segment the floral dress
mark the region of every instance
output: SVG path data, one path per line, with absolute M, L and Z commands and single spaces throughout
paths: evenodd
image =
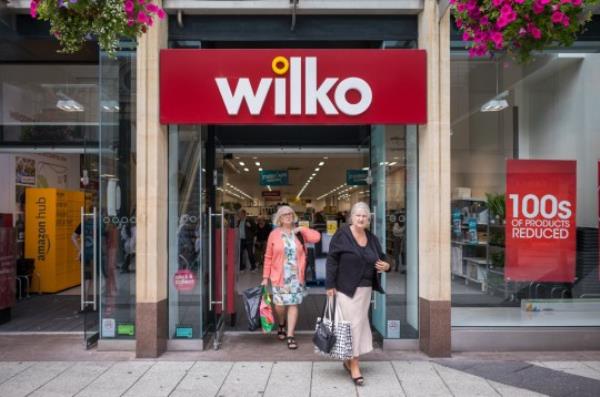
M 283 285 L 279 286 L 273 286 L 273 302 L 277 305 L 296 305 L 301 304 L 305 295 L 305 287 L 300 283 L 298 275 L 299 271 L 297 264 L 296 247 L 295 238 L 294 234 L 281 233 L 284 244 L 285 259 L 283 277 Z

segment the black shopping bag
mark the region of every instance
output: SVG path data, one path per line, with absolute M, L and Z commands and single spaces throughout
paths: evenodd
M 259 311 L 262 293 L 262 286 L 257 286 L 244 290 L 242 294 L 244 303 L 244 306 L 248 322 L 248 328 L 251 332 L 261 327 L 260 315 Z

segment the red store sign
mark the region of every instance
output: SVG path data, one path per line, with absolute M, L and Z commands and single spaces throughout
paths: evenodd
M 576 161 L 540 160 L 507 160 L 506 204 L 506 253 L 505 276 L 507 280 L 516 281 L 564 282 L 573 282 L 575 275 L 576 249 Z
M 426 53 L 422 50 L 320 50 L 269 49 L 243 50 L 209 49 L 202 50 L 168 49 L 160 52 L 160 119 L 162 124 L 398 124 L 426 124 Z

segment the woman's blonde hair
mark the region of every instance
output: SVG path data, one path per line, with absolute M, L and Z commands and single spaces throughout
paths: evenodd
M 368 218 L 367 223 L 370 224 L 371 218 L 371 212 L 369 207 L 365 202 L 361 202 L 359 201 L 352 206 L 350 214 L 350 218 L 349 222 L 351 225 L 352 221 L 352 218 L 356 212 L 362 210 L 366 212 L 368 216 Z
M 284 205 L 285 206 L 280 206 L 277 211 L 273 217 L 273 225 L 277 226 L 281 226 L 280 217 L 285 213 L 291 212 L 293 215 L 293 221 L 295 224 L 298 220 L 298 218 L 295 212 L 290 206 Z

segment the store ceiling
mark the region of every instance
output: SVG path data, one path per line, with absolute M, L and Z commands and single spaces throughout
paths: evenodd
M 299 153 L 295 154 L 257 153 L 252 154 L 244 153 L 233 153 L 225 159 L 224 171 L 225 175 L 225 184 L 229 183 L 245 193 L 257 199 L 262 198 L 262 192 L 268 190 L 266 186 L 260 186 L 259 169 L 257 161 L 264 170 L 288 170 L 288 186 L 271 186 L 272 190 L 281 191 L 281 200 L 293 200 L 311 175 L 315 175 L 300 198 L 313 200 L 346 182 L 346 169 L 360 169 L 368 166 L 368 152 L 358 152 L 354 154 L 346 153 Z M 322 161 L 324 165 L 319 166 Z

